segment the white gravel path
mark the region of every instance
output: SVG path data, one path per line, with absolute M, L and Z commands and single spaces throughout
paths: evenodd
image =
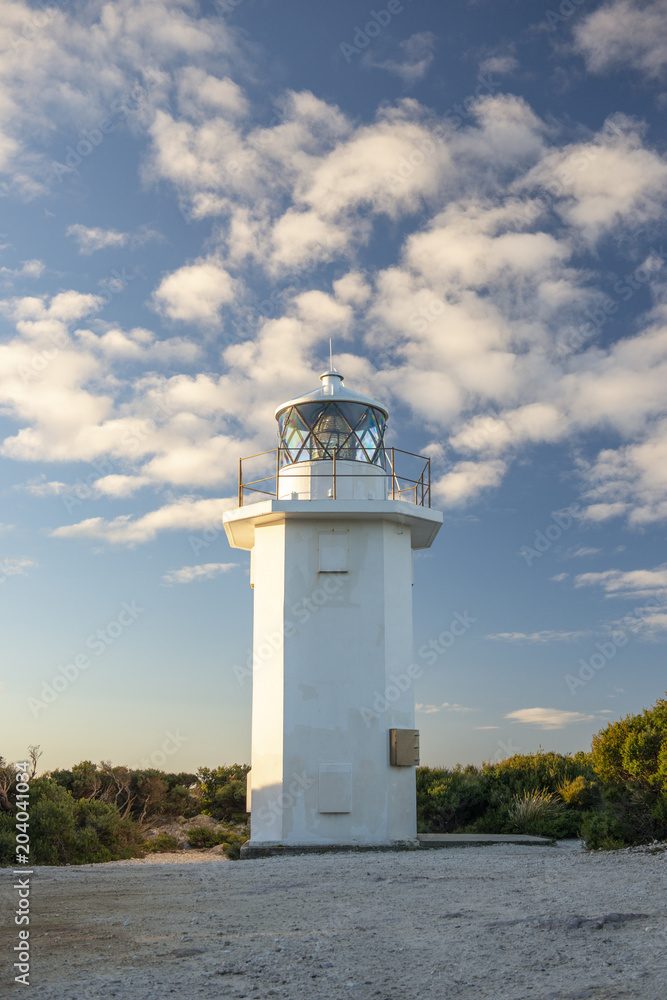
M 586 853 L 573 841 L 553 847 L 496 846 L 424 850 L 416 852 L 304 855 L 242 861 L 207 860 L 194 864 L 201 854 L 177 855 L 177 863 L 153 856 L 149 861 L 34 870 L 31 889 L 31 994 L 46 1000 L 164 1000 L 168 998 L 310 998 L 403 1000 L 407 998 L 455 998 L 459 1000 L 563 1000 L 628 998 L 663 1000 L 667 992 L 667 853 L 634 852 Z M 10 946 L 14 944 L 12 875 L 5 870 L 0 897 L 2 924 Z M 0 994 L 16 996 L 23 990 L 5 964 Z M 644 914 L 637 919 L 600 921 L 608 914 Z M 572 915 L 589 919 L 580 927 Z

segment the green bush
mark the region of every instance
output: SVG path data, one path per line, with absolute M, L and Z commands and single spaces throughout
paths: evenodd
M 191 847 L 196 848 L 210 848 L 216 846 L 224 841 L 225 835 L 222 831 L 218 831 L 200 826 L 196 826 L 188 829 L 188 841 Z
M 527 791 L 520 795 L 514 796 L 508 812 L 513 831 L 524 834 L 550 836 L 562 836 L 565 807 L 562 801 L 555 794 L 543 789 L 539 791 Z
M 224 844 L 224 851 L 227 857 L 231 860 L 239 860 L 240 858 L 241 847 L 249 838 L 247 834 L 231 834 L 226 837 Z
M 626 837 L 627 833 L 622 824 L 613 816 L 608 813 L 594 812 L 587 812 L 582 820 L 581 835 L 587 849 L 592 850 L 611 850 L 624 847 L 627 843 Z
M 121 818 L 115 806 L 95 800 L 75 800 L 65 788 L 47 778 L 32 780 L 30 788 L 30 864 L 38 865 L 86 864 L 134 857 L 141 853 L 140 845 L 143 839 L 139 826 L 133 820 Z M 0 864 L 13 864 L 15 852 L 15 822 L 12 814 L 4 813 L 0 816 Z
M 182 849 L 181 845 L 175 837 L 164 833 L 160 833 L 155 837 L 146 841 L 144 845 L 145 849 L 152 853 L 162 853 L 178 851 Z
M 201 789 L 200 812 L 219 820 L 230 820 L 239 815 L 247 820 L 247 813 L 245 812 L 247 776 L 249 765 L 241 765 L 236 764 L 229 766 L 223 766 L 213 769 L 203 767 L 198 770 L 197 775 Z
M 566 756 L 553 752 L 540 751 L 534 754 L 517 754 L 500 762 L 487 762 L 478 767 L 457 765 L 451 769 L 417 768 L 417 799 L 418 827 L 421 832 L 464 832 L 507 833 L 516 832 L 515 821 L 510 811 L 517 798 L 530 793 L 559 794 L 562 787 L 570 799 L 566 815 L 553 816 L 545 829 L 545 836 L 576 836 L 581 817 L 580 805 L 576 800 L 578 794 L 584 801 L 593 800 L 597 794 L 593 780 L 595 776 L 589 755 L 581 753 Z

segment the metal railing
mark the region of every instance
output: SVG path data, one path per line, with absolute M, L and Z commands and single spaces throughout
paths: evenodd
M 387 480 L 387 498 L 394 500 L 405 500 L 420 506 L 431 506 L 431 497 L 430 458 L 425 456 L 392 447 L 384 449 L 385 461 L 385 477 L 370 473 L 366 476 L 375 482 L 383 478 Z M 279 498 L 281 470 L 281 456 L 288 450 L 281 447 L 239 458 L 239 472 L 238 505 L 243 507 L 246 492 L 258 494 L 275 499 Z M 316 479 L 327 479 L 331 481 L 330 498 L 337 499 L 337 483 L 342 479 L 362 477 L 366 474 L 360 472 L 342 473 L 337 471 L 336 451 L 331 457 L 332 469 L 330 473 L 313 473 L 312 468 L 306 473 L 300 474 L 294 471 L 299 463 L 289 465 L 289 470 L 286 474 L 290 480 L 301 478 L 309 480 Z M 275 472 L 261 478 L 250 480 L 244 480 L 244 463 L 275 454 Z M 416 478 L 407 475 L 407 469 L 403 471 L 403 459 L 395 456 L 409 456 L 424 463 L 422 467 L 415 470 Z M 288 467 L 282 462 L 283 469 Z M 275 488 L 269 488 L 273 483 Z M 380 467 L 370 466 L 375 469 Z

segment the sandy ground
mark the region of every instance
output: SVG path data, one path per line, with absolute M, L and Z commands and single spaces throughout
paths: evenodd
M 199 852 L 102 865 L 35 869 L 31 889 L 31 994 L 47 1000 L 203 998 L 382 998 L 456 998 L 460 1000 L 558 1000 L 629 998 L 663 1000 L 667 992 L 667 852 L 585 853 L 575 841 L 550 847 L 504 845 L 388 853 L 303 855 L 233 862 Z M 0 898 L 3 934 L 11 949 L 16 931 L 11 925 L 15 902 L 11 872 L 4 870 Z M 25 988 L 12 982 L 12 971 L 3 963 L 0 994 L 16 996 Z

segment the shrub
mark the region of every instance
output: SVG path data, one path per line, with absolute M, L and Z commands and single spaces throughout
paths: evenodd
M 607 782 L 627 783 L 659 794 L 667 789 L 667 699 L 658 699 L 656 705 L 636 715 L 627 715 L 623 719 L 610 723 L 593 738 L 591 756 L 596 773 Z
M 229 834 L 225 840 L 224 845 L 224 851 L 227 857 L 231 860 L 239 860 L 242 845 L 249 839 L 247 835 L 233 834 Z
M 175 837 L 164 833 L 160 833 L 154 838 L 145 842 L 145 849 L 153 853 L 158 853 L 173 852 L 181 850 L 181 845 Z
M 223 832 L 214 830 L 200 826 L 196 826 L 188 829 L 188 841 L 191 847 L 196 848 L 210 848 L 223 842 L 225 836 Z
M 592 850 L 609 850 L 618 849 L 627 845 L 626 833 L 621 823 L 609 813 L 587 812 L 584 817 L 581 828 L 581 835 L 587 849 Z
M 527 834 L 553 836 L 562 836 L 562 820 L 565 807 L 555 794 L 543 789 L 539 791 L 525 792 L 520 796 L 514 796 L 508 812 L 510 822 L 516 832 Z
M 200 768 L 197 773 L 201 789 L 201 812 L 220 820 L 230 820 L 235 816 L 242 815 L 244 819 L 248 817 L 245 811 L 246 797 L 246 777 L 249 770 L 249 765 L 241 765 L 235 764 L 230 766 L 222 766 L 215 769 L 211 769 L 204 767 Z
M 595 802 L 600 797 L 595 783 L 589 781 L 581 774 L 572 779 L 567 779 L 557 787 L 558 794 L 568 807 L 578 809 L 589 809 Z

